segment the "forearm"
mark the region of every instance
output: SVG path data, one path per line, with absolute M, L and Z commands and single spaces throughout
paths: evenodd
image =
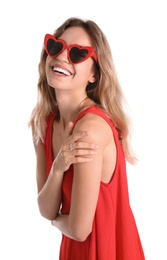
M 75 239 L 73 235 L 72 236 L 72 232 L 70 226 L 69 219 L 69 215 L 63 215 L 59 214 L 55 219 L 55 220 L 52 221 L 52 225 L 59 229 L 61 232 L 63 234 L 68 237 L 72 239 Z
M 77 227 L 78 226 L 74 224 L 73 221 L 69 220 L 71 219 L 70 215 L 63 215 L 59 214 L 51 223 L 52 223 L 52 225 L 59 229 L 60 232 L 61 230 L 61 233 L 70 238 L 79 242 L 83 242 L 88 236 L 91 233 L 89 232 L 85 232 L 82 227 L 82 223 L 81 225 Z
M 62 187 L 63 173 L 58 172 L 51 169 L 51 171 L 47 180 L 44 186 L 38 195 L 38 204 L 41 215 L 46 218 L 50 220 L 54 220 L 57 215 L 59 211 L 61 203 L 62 197 Z

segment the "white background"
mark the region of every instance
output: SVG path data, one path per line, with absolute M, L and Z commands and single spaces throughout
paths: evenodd
M 100 1 L 58 1 L 54 0 L 38 1 L 27 1 L 12 0 L 1 2 L 0 7 L 0 139 L 0 168 L 1 172 L 0 191 L 0 259 L 5 260 L 15 259 L 19 260 L 40 259 L 58 260 L 59 247 L 61 236 L 58 230 L 51 226 L 50 222 L 42 218 L 39 213 L 36 200 L 35 156 L 31 138 L 31 131 L 26 127 L 32 109 L 36 101 L 36 94 L 38 74 L 38 62 L 45 33 L 52 33 L 66 19 L 72 16 L 77 16 L 94 20 L 101 28 L 109 40 L 121 84 L 130 108 L 130 115 L 133 121 L 133 135 L 132 144 L 137 153 L 140 162 L 134 167 L 128 165 L 128 171 L 129 189 L 131 205 L 135 216 L 146 257 L 146 260 L 167 260 L 167 241 L 166 237 L 167 231 L 167 191 L 166 187 L 167 161 L 167 140 L 166 136 L 167 130 L 167 97 L 166 93 L 167 85 L 167 10 L 164 1 L 145 0 L 141 1 L 130 0 Z

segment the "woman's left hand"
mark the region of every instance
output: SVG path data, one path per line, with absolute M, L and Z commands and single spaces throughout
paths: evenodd
M 93 155 L 96 154 L 97 150 L 97 146 L 98 145 L 90 143 L 81 141 L 78 140 L 83 137 L 88 135 L 88 131 L 79 131 L 75 133 L 72 133 L 73 125 L 71 121 L 67 126 L 66 130 L 65 131 L 62 144 L 57 156 L 54 161 L 53 164 L 53 169 L 55 169 L 55 171 L 58 171 L 63 173 L 68 170 L 71 164 L 81 163 L 85 162 L 89 162 L 93 160 Z

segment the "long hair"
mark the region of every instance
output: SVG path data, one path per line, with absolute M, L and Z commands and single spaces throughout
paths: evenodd
M 121 88 L 119 83 L 116 71 L 114 64 L 110 47 L 105 35 L 96 23 L 90 20 L 85 20 L 73 17 L 68 19 L 55 31 L 53 35 L 57 38 L 59 38 L 67 28 L 77 26 L 82 27 L 88 34 L 91 40 L 93 46 L 96 52 L 98 59 L 98 63 L 95 63 L 95 73 L 96 81 L 93 83 L 88 83 L 86 90 L 88 98 L 92 99 L 98 106 L 105 110 L 111 119 L 119 133 L 120 139 L 125 156 L 125 157 L 132 165 L 135 161 L 135 157 L 130 149 L 131 123 L 127 115 L 126 110 L 127 104 Z M 38 68 L 39 72 L 38 87 L 38 98 L 37 103 L 35 107 L 32 112 L 29 123 L 29 126 L 32 126 L 34 130 L 33 135 L 34 141 L 38 143 L 40 141 L 44 142 L 44 139 L 46 127 L 46 118 L 51 112 L 54 113 L 57 106 L 56 96 L 54 88 L 50 87 L 47 82 L 45 70 L 45 66 L 47 54 L 43 47 L 41 54 L 39 66 Z

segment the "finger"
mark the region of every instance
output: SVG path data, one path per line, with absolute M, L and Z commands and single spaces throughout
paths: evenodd
M 70 156 L 81 157 L 86 157 L 84 156 L 88 157 L 97 153 L 97 150 L 95 149 L 86 149 L 88 150 L 84 149 L 82 150 L 80 149 L 76 150 L 72 150 L 70 154 Z
M 71 160 L 71 164 L 84 163 L 92 161 L 94 159 L 91 157 L 72 157 Z
M 88 132 L 86 131 L 79 131 L 80 132 L 76 132 L 75 134 L 72 134 L 68 140 L 68 144 L 71 143 L 73 143 L 77 141 L 81 138 L 88 135 Z
M 83 137 L 87 135 L 87 132 L 85 131 L 81 131 L 79 132 L 78 132 L 69 136 L 67 140 L 66 141 L 66 142 L 62 148 L 63 152 L 65 150 L 69 150 L 71 151 L 75 149 L 85 149 L 87 148 L 92 149 L 97 148 L 97 146 L 93 144 L 84 142 L 79 142 L 78 140 Z
M 65 131 L 67 132 L 64 135 L 64 143 L 62 147 L 62 149 L 63 151 L 68 150 L 72 150 L 76 148 L 82 148 L 82 144 L 78 147 L 76 143 L 75 142 L 79 140 L 81 138 L 87 135 L 88 135 L 87 131 L 80 131 L 74 134 L 70 135 L 70 131 L 72 131 L 72 126 L 73 128 L 72 124 L 68 124 L 68 126 Z
M 71 145 L 73 149 L 72 150 L 76 149 L 77 150 L 81 149 L 82 151 L 82 149 L 87 150 L 95 150 L 99 147 L 95 144 L 86 142 L 75 141 L 77 142 L 71 143 L 73 145 Z
M 88 149 L 88 147 L 84 148 L 76 149 L 62 149 L 61 154 L 63 158 L 73 157 L 77 156 L 75 157 L 89 156 L 93 155 L 97 153 L 97 147 L 91 144 L 91 146 L 90 144 Z

